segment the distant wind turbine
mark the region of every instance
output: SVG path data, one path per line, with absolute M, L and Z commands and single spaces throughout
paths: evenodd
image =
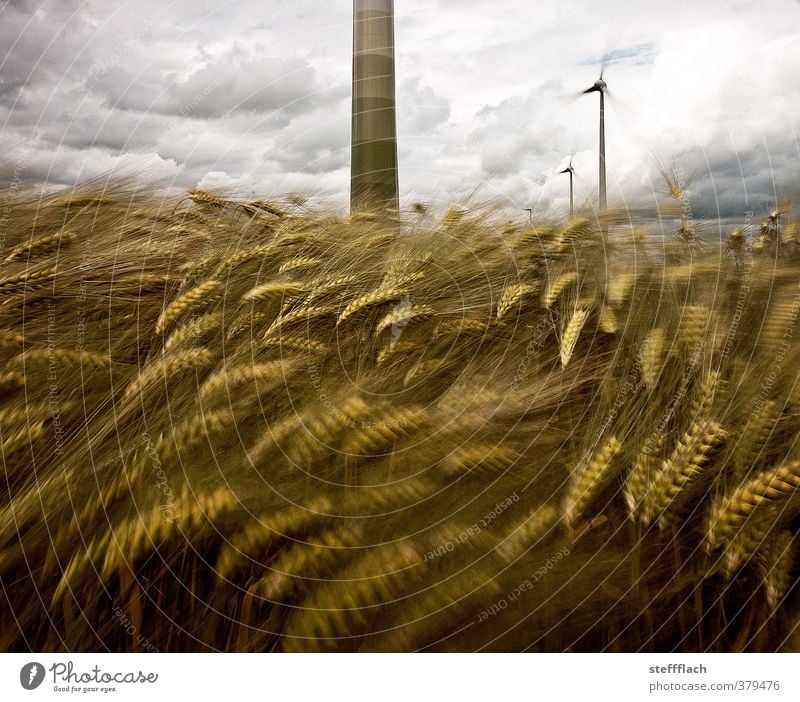
M 395 84 L 394 19 L 394 0 L 354 0 L 351 175 L 351 211 L 399 208 Z
M 572 163 L 572 156 L 571 158 L 568 167 L 559 173 L 562 174 L 569 173 L 570 181 L 570 218 L 574 217 L 574 190 L 573 186 L 574 170 Z
M 605 125 L 605 96 L 607 92 L 607 84 L 604 80 L 605 63 L 601 69 L 600 78 L 589 88 L 583 91 L 583 94 L 588 94 L 594 92 L 600 92 L 600 123 L 599 146 L 599 206 L 600 210 L 605 210 L 607 206 L 606 171 Z

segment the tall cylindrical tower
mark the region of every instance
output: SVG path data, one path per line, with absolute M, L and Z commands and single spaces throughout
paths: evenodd
M 394 12 L 394 0 L 354 0 L 353 82 L 352 97 L 351 196 L 351 211 L 399 208 L 398 184 L 395 90 Z

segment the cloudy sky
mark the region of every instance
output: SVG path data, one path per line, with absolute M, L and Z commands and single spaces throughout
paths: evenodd
M 800 2 L 796 0 L 492 0 L 396 0 L 399 140 L 402 204 L 496 199 L 511 208 L 565 208 L 569 183 L 559 174 L 573 153 L 579 202 L 596 195 L 598 95 L 575 96 L 595 80 L 604 54 L 609 60 L 606 76 L 611 93 L 608 115 L 609 202 L 651 207 L 660 184 L 657 165 L 673 162 L 691 181 L 691 203 L 695 216 L 737 215 L 800 189 Z M 321 205 L 345 208 L 348 193 L 352 0 L 0 0 L 0 181 L 68 185 L 107 174 L 135 175 L 165 186 L 219 188 L 246 197 L 303 191 Z

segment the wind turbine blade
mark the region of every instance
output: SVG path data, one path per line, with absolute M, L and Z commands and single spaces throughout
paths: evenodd
M 628 116 L 631 117 L 636 115 L 636 111 L 634 107 L 624 99 L 620 97 L 618 93 L 606 90 L 606 96 L 615 110 L 619 110 Z

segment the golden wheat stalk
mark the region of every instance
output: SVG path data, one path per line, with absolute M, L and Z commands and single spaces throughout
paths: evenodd
M 214 332 L 219 332 L 221 329 L 223 316 L 221 312 L 212 312 L 187 321 L 180 325 L 167 339 L 165 343 L 165 349 L 170 350 L 189 344 L 201 344 L 206 336 Z
M 0 349 L 14 349 L 22 347 L 24 343 L 24 336 L 16 331 L 8 329 L 0 329 Z
M 647 492 L 663 461 L 662 455 L 664 444 L 664 437 L 662 433 L 654 433 L 645 440 L 625 481 L 624 495 L 630 519 L 635 519 L 641 507 L 642 501 Z
M 422 569 L 418 567 L 422 562 L 422 556 L 410 540 L 402 540 L 375 547 L 337 573 L 336 579 L 320 584 L 290 615 L 286 625 L 284 651 L 289 652 L 306 647 L 308 638 L 313 639 L 314 645 L 324 649 L 335 649 L 337 639 L 357 635 L 369 624 L 362 614 L 366 609 L 397 600 L 406 592 L 423 587 Z
M 407 293 L 407 289 L 402 286 L 389 286 L 385 287 L 381 286 L 369 293 L 361 296 L 357 298 L 348 304 L 339 316 L 337 324 L 341 324 L 358 312 L 367 308 L 376 306 L 401 299 Z
M 297 257 L 286 262 L 280 266 L 279 271 L 281 273 L 285 273 L 313 267 L 320 265 L 323 262 L 319 259 L 311 257 Z
M 386 366 L 392 359 L 401 358 L 418 350 L 418 345 L 412 342 L 402 341 L 390 343 L 381 348 L 377 355 L 376 362 L 376 366 Z
M 235 424 L 235 416 L 229 409 L 218 410 L 206 412 L 187 420 L 159 440 L 156 449 L 161 459 L 165 463 L 177 456 L 183 456 L 202 443 L 213 446 L 213 440 L 220 435 L 228 432 Z
M 767 349 L 771 349 L 782 343 L 788 338 L 793 337 L 796 329 L 796 321 L 800 312 L 800 301 L 789 299 L 774 301 L 769 311 L 765 314 L 766 318 L 763 322 L 758 342 Z
M 571 243 L 575 241 L 589 237 L 593 233 L 594 229 L 589 219 L 585 217 L 577 216 L 567 221 L 562 227 L 559 234 L 560 238 L 566 243 Z
M 156 324 L 156 334 L 162 334 L 179 319 L 188 312 L 202 304 L 206 304 L 215 298 L 222 286 L 221 282 L 214 280 L 209 280 L 182 295 L 169 304 L 159 317 Z
M 725 388 L 726 384 L 721 378 L 720 372 L 716 370 L 712 370 L 705 373 L 700 383 L 695 387 L 689 410 L 689 415 L 692 421 L 697 421 L 703 417 L 708 415 L 719 392 Z
M 599 495 L 613 480 L 618 471 L 616 458 L 622 448 L 622 443 L 614 436 L 610 436 L 599 449 L 594 452 L 586 464 L 581 467 L 569 487 L 564 502 L 563 512 L 566 523 L 573 527 L 584 514 L 586 510 Z
M 335 308 L 328 306 L 304 306 L 280 315 L 270 326 L 264 334 L 264 338 L 268 338 L 279 332 L 300 322 L 310 323 L 326 316 L 335 314 Z
M 677 444 L 669 459 L 665 461 L 646 493 L 642 504 L 641 521 L 646 526 L 657 520 L 660 527 L 664 528 L 677 510 L 678 506 L 686 500 L 690 490 L 697 485 L 713 455 L 728 435 L 715 420 L 702 420 L 694 423 Z
M 276 541 L 298 537 L 307 538 L 313 535 L 318 527 L 326 522 L 326 517 L 335 508 L 328 497 L 316 497 L 304 505 L 291 505 L 279 511 L 267 513 L 259 516 L 234 533 L 227 542 L 222 545 L 214 568 L 218 577 L 224 581 L 230 581 L 243 571 L 258 566 L 268 553 L 270 548 Z
M 661 376 L 663 361 L 665 341 L 665 335 L 664 330 L 660 328 L 649 330 L 644 340 L 641 353 L 641 370 L 643 378 L 647 387 L 653 389 Z
M 609 303 L 614 306 L 619 306 L 628 300 L 629 295 L 636 278 L 635 274 L 631 273 L 615 273 L 610 276 L 606 292 L 606 296 Z
M 269 214 L 282 219 L 286 214 L 282 208 L 272 203 L 262 200 L 255 200 L 247 203 L 248 206 L 261 210 Z
M 791 530 L 783 530 L 777 534 L 760 550 L 758 560 L 759 569 L 761 570 L 767 603 L 771 610 L 775 610 L 780 604 L 792 585 L 792 573 L 797 543 L 797 539 Z
M 413 382 L 417 384 L 424 382 L 432 382 L 432 378 L 453 368 L 452 361 L 440 358 L 422 359 L 416 363 L 408 370 L 403 379 L 404 386 L 407 387 Z
M 28 421 L 20 427 L 16 427 L 11 431 L 2 431 L 2 443 L 0 443 L 0 455 L 5 461 L 9 461 L 17 452 L 25 449 L 44 434 L 45 422 L 40 420 Z
M 7 371 L 9 372 L 0 373 L 0 389 L 1 391 L 10 393 L 25 387 L 25 376 L 21 373 L 14 371 Z
M 301 284 L 293 282 L 273 282 L 255 287 L 243 295 L 242 300 L 244 302 L 279 301 L 292 299 L 300 295 L 304 292 L 304 288 Z
M 577 281 L 577 272 L 566 272 L 559 276 L 547 289 L 544 294 L 543 303 L 544 307 L 550 308 L 556 303 L 567 288 Z
M 764 471 L 746 481 L 711 507 L 706 536 L 706 541 L 710 548 L 727 543 L 737 534 L 748 521 L 766 507 L 785 502 L 796 495 L 800 485 L 800 461 L 794 460 L 775 468 Z
M 208 492 L 192 489 L 186 484 L 174 504 L 167 510 L 161 504 L 122 523 L 115 529 L 112 542 L 116 545 L 106 550 L 100 570 L 101 580 L 107 581 L 122 569 L 149 555 L 158 547 L 162 548 L 169 537 L 178 537 L 184 547 L 189 547 L 191 539 L 205 523 L 213 524 L 223 514 L 238 507 L 238 500 L 228 487 L 221 487 Z
M 707 335 L 710 324 L 710 310 L 705 306 L 695 306 L 685 306 L 682 308 L 679 320 L 679 335 L 688 348 L 690 354 L 697 352 L 701 345 L 707 341 Z
M 513 563 L 524 557 L 530 550 L 539 546 L 553 533 L 561 517 L 561 512 L 557 507 L 550 505 L 544 505 L 535 509 L 525 518 L 521 522 L 517 523 L 501 543 L 497 545 L 495 550 L 500 557 L 508 563 Z
M 566 368 L 571 358 L 584 325 L 588 317 L 589 311 L 584 308 L 575 310 L 565 328 L 560 340 L 560 358 L 562 367 Z
M 261 260 L 263 264 L 270 260 L 278 251 L 277 247 L 271 244 L 258 244 L 238 251 L 233 255 L 226 258 L 221 264 L 220 268 L 225 271 L 230 273 L 235 269 L 248 263 Z
M 212 209 L 223 209 L 230 203 L 222 198 L 213 193 L 202 190 L 196 189 L 188 192 L 188 196 L 194 203 L 202 206 L 206 206 Z
M 37 239 L 17 246 L 13 248 L 3 261 L 3 263 L 8 263 L 22 259 L 31 259 L 51 253 L 69 242 L 74 238 L 73 234 L 66 232 L 62 230 L 54 234 Z
M 87 351 L 79 351 L 61 348 L 50 349 L 46 348 L 32 348 L 25 351 L 13 359 L 13 365 L 25 367 L 27 373 L 37 370 L 42 370 L 56 366 L 73 366 L 98 369 L 108 368 L 113 360 L 108 356 Z
M 738 530 L 724 545 L 723 560 L 723 570 L 726 576 L 731 577 L 736 573 L 746 564 L 751 562 L 760 555 L 763 560 L 762 548 L 773 539 L 776 527 L 782 520 L 780 513 L 773 507 L 768 507 L 749 519 Z
M 437 339 L 446 336 L 467 334 L 472 335 L 482 335 L 487 333 L 488 327 L 487 323 L 481 320 L 464 318 L 462 319 L 452 319 L 444 320 L 438 324 L 434 332 L 434 338 Z
M 254 338 L 256 327 L 265 323 L 270 318 L 264 312 L 256 312 L 251 309 L 244 309 L 232 320 L 226 332 L 226 341 L 231 342 L 241 333 L 247 331 L 251 332 L 250 339 Z
M 144 367 L 140 372 L 130 383 L 123 394 L 126 399 L 141 395 L 147 387 L 151 388 L 160 382 L 166 383 L 176 378 L 208 366 L 212 363 L 213 356 L 208 349 L 201 348 L 199 349 L 187 349 L 175 352 L 170 352 Z
M 262 363 L 237 365 L 231 368 L 223 368 L 211 375 L 202 385 L 200 389 L 200 397 L 203 402 L 210 403 L 216 400 L 229 397 L 234 398 L 238 391 L 252 387 L 258 387 L 262 384 L 271 386 L 284 383 L 295 370 L 297 364 L 289 359 Z
M 57 266 L 44 269 L 40 271 L 28 272 L 8 277 L 0 280 L 0 294 L 15 294 L 21 290 L 23 290 L 30 285 L 38 284 L 56 277 L 58 270 Z
M 739 440 L 734 448 L 733 458 L 735 473 L 735 477 L 741 480 L 754 472 L 763 458 L 771 435 L 776 431 L 780 418 L 780 409 L 775 401 L 767 400 L 756 407 L 749 417 Z
M 445 474 L 448 478 L 469 474 L 477 478 L 493 479 L 511 468 L 519 459 L 519 454 L 511 449 L 500 444 L 483 441 L 474 441 L 457 449 L 448 455 L 447 460 L 442 464 Z
M 308 286 L 309 294 L 307 300 L 308 303 L 320 296 L 337 290 L 353 283 L 356 279 L 356 275 L 341 275 L 333 274 L 318 278 L 310 282 Z
M 374 409 L 367 420 L 361 419 L 361 423 L 346 428 L 341 447 L 342 452 L 349 455 L 373 455 L 390 448 L 402 437 L 406 436 L 419 429 L 425 414 L 424 408 L 416 406 L 398 407 L 387 405 Z
M 618 330 L 618 324 L 616 315 L 613 309 L 608 306 L 603 306 L 600 311 L 598 321 L 598 328 L 603 332 L 607 334 L 616 334 Z
M 253 594 L 272 603 L 286 602 L 300 593 L 307 592 L 326 576 L 340 562 L 353 554 L 357 554 L 363 539 L 360 526 L 354 525 L 346 528 L 336 527 L 324 531 L 315 538 L 313 543 L 296 542 L 283 552 L 269 565 L 269 572 L 260 579 L 252 590 Z
M 430 318 L 434 313 L 433 309 L 427 305 L 400 305 L 383 317 L 378 323 L 375 330 L 375 334 L 378 335 L 387 329 L 397 326 L 403 328 L 415 321 Z
M 497 301 L 496 320 L 501 320 L 509 311 L 520 303 L 524 296 L 528 295 L 536 290 L 536 286 L 525 284 L 516 284 L 505 287 L 502 291 Z
M 261 346 L 266 349 L 275 347 L 285 351 L 294 351 L 312 353 L 321 353 L 326 350 L 326 346 L 321 342 L 305 337 L 297 335 L 282 335 L 275 337 L 270 337 L 262 341 Z

